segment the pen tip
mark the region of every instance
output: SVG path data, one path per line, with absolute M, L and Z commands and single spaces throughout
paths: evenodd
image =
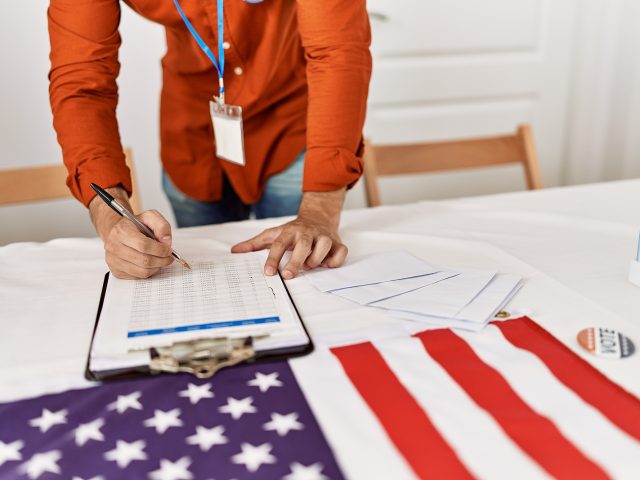
M 189 264 L 185 261 L 182 259 L 181 259 L 176 260 L 185 268 L 190 270 L 191 268 Z

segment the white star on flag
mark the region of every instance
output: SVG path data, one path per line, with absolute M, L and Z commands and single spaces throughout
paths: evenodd
M 219 412 L 223 413 L 227 413 L 231 415 L 233 419 L 237 420 L 237 419 L 241 418 L 243 414 L 248 413 L 254 413 L 258 410 L 252 405 L 253 399 L 252 397 L 247 397 L 240 400 L 230 397 L 227 400 L 227 404 L 219 407 Z
M 20 466 L 20 471 L 28 476 L 32 480 L 36 479 L 46 472 L 58 474 L 61 473 L 60 468 L 56 463 L 61 459 L 62 455 L 59 450 L 53 450 L 43 453 L 37 453 L 32 456 L 29 461 L 26 462 Z
M 92 477 L 89 479 L 86 480 L 104 480 L 104 477 L 100 475 Z M 74 476 L 72 480 L 84 480 L 83 478 L 76 476 Z
M 181 413 L 180 409 L 176 408 L 169 411 L 155 410 L 154 416 L 144 421 L 144 425 L 148 427 L 155 427 L 157 433 L 162 434 L 171 427 L 178 427 L 183 425 L 182 421 L 179 417 Z
M 246 383 L 250 386 L 257 386 L 263 393 L 268 391 L 272 387 L 279 387 L 284 384 L 278 379 L 279 372 L 274 372 L 269 374 L 265 374 L 258 372 L 256 372 L 255 378 Z
M 208 451 L 213 445 L 220 445 L 228 443 L 228 439 L 224 435 L 224 426 L 218 426 L 211 428 L 206 428 L 202 426 L 197 426 L 195 434 L 186 438 L 186 442 L 191 445 L 198 445 L 202 451 Z
M 104 436 L 100 430 L 104 424 L 104 420 L 101 418 L 99 418 L 89 423 L 79 425 L 75 430 L 75 441 L 78 446 L 82 446 L 89 440 L 104 441 Z
M 282 480 L 329 480 L 329 477 L 322 474 L 323 465 L 321 463 L 317 463 L 307 466 L 305 466 L 297 462 L 293 462 L 290 466 L 291 473 L 287 474 Z
M 141 392 L 137 391 L 127 395 L 119 395 L 116 401 L 108 405 L 107 408 L 110 410 L 115 410 L 119 413 L 123 413 L 130 408 L 138 410 L 142 410 L 142 406 L 138 399 L 141 397 Z
M 242 451 L 240 453 L 236 454 L 231 457 L 232 462 L 238 464 L 243 464 L 249 472 L 255 472 L 263 464 L 272 464 L 276 462 L 276 458 L 270 453 L 272 447 L 269 443 L 265 443 L 259 446 L 255 446 L 248 443 L 242 443 L 241 447 Z
M 0 466 L 9 461 L 21 460 L 22 458 L 20 451 L 24 446 L 24 441 L 17 440 L 7 444 L 0 440 Z
M 271 413 L 271 421 L 264 424 L 263 429 L 270 431 L 276 431 L 281 436 L 285 436 L 290 430 L 301 430 L 305 427 L 298 421 L 298 414 L 294 412 L 284 415 L 277 413 Z
M 187 457 L 183 457 L 175 462 L 172 462 L 166 459 L 161 459 L 160 464 L 160 469 L 150 472 L 148 477 L 152 480 L 190 480 L 194 477 L 188 469 L 192 461 Z
M 46 408 L 42 410 L 42 416 L 29 420 L 29 425 L 34 427 L 38 427 L 42 433 L 46 432 L 55 425 L 62 424 L 66 424 L 67 409 L 60 410 L 56 412 L 52 412 Z
M 213 398 L 214 396 L 213 392 L 210 391 L 211 387 L 211 384 L 204 384 L 199 386 L 191 383 L 189 383 L 187 390 L 183 390 L 178 393 L 179 396 L 184 397 L 188 397 L 192 405 L 193 404 L 197 404 L 201 399 L 206 398 Z
M 105 460 L 115 461 L 120 468 L 125 468 L 130 463 L 135 460 L 144 460 L 148 457 L 144 451 L 146 445 L 144 441 L 140 440 L 129 443 L 119 439 L 116 444 L 116 448 L 105 453 L 104 456 Z

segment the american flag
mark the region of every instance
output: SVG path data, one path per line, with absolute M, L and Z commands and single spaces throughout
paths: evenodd
M 407 337 L 365 342 L 316 351 L 312 355 L 287 362 L 258 363 L 224 370 L 208 382 L 180 374 L 115 383 L 0 405 L 0 478 L 163 479 L 360 479 L 557 478 L 561 479 L 640 478 L 640 400 L 614 383 L 528 318 L 493 323 L 479 334 L 438 328 Z
M 343 478 L 331 452 L 286 361 L 239 366 L 222 371 L 208 382 L 183 374 L 117 382 L 83 390 L 76 390 L 0 405 L 0 479 L 141 479 L 166 480 L 254 478 L 300 480 Z

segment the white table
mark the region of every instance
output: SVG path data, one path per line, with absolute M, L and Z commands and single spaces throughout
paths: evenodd
M 602 325 L 620 329 L 640 345 L 640 289 L 626 282 L 629 262 L 634 254 L 640 225 L 640 180 L 613 183 L 414 204 L 344 212 L 342 234 L 353 255 L 403 248 L 433 263 L 451 266 L 493 268 L 524 275 L 528 282 L 509 308 L 513 311 L 529 311 L 534 319 L 583 358 L 631 392 L 640 395 L 640 353 L 621 361 L 601 360 L 581 351 L 574 338 L 583 327 Z M 0 321 L 4 333 L 0 336 L 0 402 L 84 385 L 83 372 L 105 268 L 101 242 L 97 239 L 60 239 L 45 243 L 17 243 L 0 248 Z M 403 323 L 336 297 L 316 291 L 304 277 L 290 281 L 291 292 L 318 346 L 407 334 Z M 282 220 L 263 220 L 181 230 L 175 233 L 176 246 L 200 238 L 216 243 L 223 252 L 234 243 Z

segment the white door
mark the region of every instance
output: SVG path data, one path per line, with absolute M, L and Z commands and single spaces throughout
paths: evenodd
M 372 23 L 374 66 L 365 134 L 376 143 L 398 143 L 461 138 L 512 132 L 520 122 L 533 123 L 545 185 L 558 185 L 562 179 L 564 136 L 572 52 L 574 0 L 368 0 L 368 7 Z M 520 168 L 513 166 L 469 173 L 437 174 L 419 178 L 382 180 L 381 185 L 383 203 L 523 189 L 524 181 Z M 355 191 L 349 198 L 350 206 L 361 205 L 362 199 Z

